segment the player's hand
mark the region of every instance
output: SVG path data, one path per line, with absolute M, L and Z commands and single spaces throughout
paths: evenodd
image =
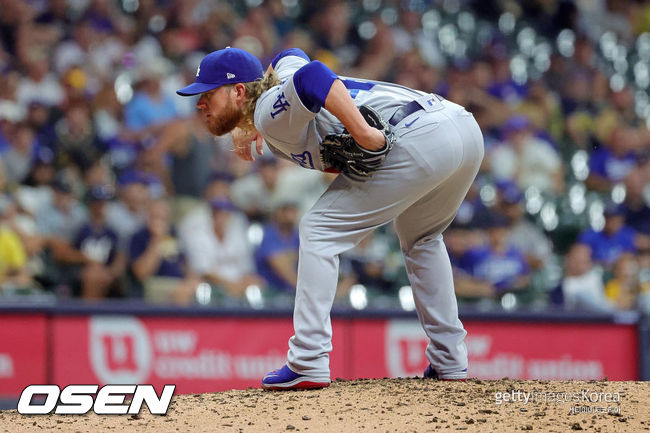
M 365 134 L 352 137 L 357 141 L 360 146 L 368 150 L 374 151 L 378 151 L 382 149 L 386 144 L 385 136 L 381 131 L 375 128 L 369 126 L 365 130 Z
M 245 161 L 253 161 L 254 159 L 251 149 L 251 144 L 254 140 L 256 144 L 256 151 L 258 155 L 263 155 L 263 138 L 256 130 L 248 131 L 243 130 L 240 128 L 236 128 L 232 130 L 231 135 L 233 143 L 233 150 L 239 158 Z

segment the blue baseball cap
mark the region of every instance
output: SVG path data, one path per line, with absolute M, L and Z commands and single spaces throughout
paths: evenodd
M 231 173 L 227 171 L 214 171 L 208 178 L 207 183 L 220 182 L 232 183 L 235 179 L 235 176 Z
M 509 226 L 509 222 L 506 217 L 496 212 L 492 211 L 485 216 L 483 223 L 483 226 L 488 229 L 499 228 L 505 228 Z
M 93 202 L 100 202 L 109 201 L 114 198 L 113 190 L 110 185 L 95 185 L 90 187 L 86 194 L 86 201 L 90 203 Z
M 246 51 L 238 48 L 227 47 L 227 48 L 213 52 L 205 56 L 202 60 L 197 71 L 195 82 L 177 91 L 177 94 L 184 96 L 191 96 L 212 90 L 226 84 L 242 83 L 255 81 L 262 78 L 264 73 L 261 62 L 254 56 Z
M 502 128 L 505 135 L 507 135 L 511 133 L 516 132 L 522 131 L 527 129 L 531 126 L 531 122 L 526 116 L 522 115 L 516 115 L 507 119 Z
M 147 178 L 146 174 L 140 171 L 136 170 L 130 170 L 123 173 L 118 180 L 118 184 L 122 187 L 135 183 L 139 183 L 141 184 L 148 185 L 149 181 Z
M 625 208 L 621 205 L 614 202 L 610 200 L 609 200 L 604 204 L 604 208 L 603 213 L 605 217 L 608 217 L 625 215 Z
M 215 211 L 217 210 L 228 211 L 237 211 L 238 209 L 231 200 L 225 197 L 217 197 L 209 202 L 211 209 Z
M 516 183 L 510 180 L 501 180 L 496 183 L 497 190 L 500 192 L 503 201 L 509 204 L 513 204 L 518 203 L 522 200 L 523 194 L 521 190 Z

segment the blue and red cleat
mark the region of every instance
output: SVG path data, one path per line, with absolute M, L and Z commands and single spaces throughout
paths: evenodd
M 327 387 L 330 385 L 330 377 L 315 377 L 299 374 L 294 372 L 286 365 L 280 369 L 274 370 L 266 375 L 262 381 L 262 387 L 266 390 L 292 390 L 317 389 Z
M 457 373 L 445 375 L 445 377 L 441 378 L 436 371 L 431 365 L 428 365 L 423 374 L 424 378 L 436 379 L 446 381 L 465 381 L 467 376 L 467 369 L 464 369 Z

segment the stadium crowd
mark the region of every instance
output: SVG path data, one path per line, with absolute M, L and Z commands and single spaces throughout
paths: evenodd
M 286 0 L 211 1 L 207 0 L 2 0 L 0 14 L 0 300 L 35 293 L 81 298 L 140 297 L 152 302 L 259 304 L 261 299 L 289 302 L 296 282 L 298 220 L 331 182 L 331 175 L 309 171 L 272 158 L 268 150 L 251 165 L 236 159 L 228 136 L 215 139 L 199 124 L 192 99 L 177 97 L 174 92 L 192 80 L 202 55 L 229 45 L 247 49 L 267 63 L 283 48 L 299 47 L 340 74 L 394 82 L 438 94 L 467 107 L 476 117 L 485 135 L 486 155 L 480 174 L 445 237 L 454 270 L 459 300 L 485 307 L 550 306 L 607 311 L 650 308 L 650 2 L 642 0 L 563 0 L 519 2 L 504 0 L 364 0 L 359 2 Z M 407 282 L 396 237 L 387 225 L 343 256 L 338 302 L 351 302 L 359 289 L 372 300 L 397 300 Z

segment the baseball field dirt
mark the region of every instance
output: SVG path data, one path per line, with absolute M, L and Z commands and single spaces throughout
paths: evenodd
M 650 382 L 569 381 L 469 380 L 465 382 L 447 382 L 415 378 L 342 381 L 336 379 L 327 390 L 268 392 L 259 389 L 238 390 L 201 394 L 175 395 L 166 416 L 151 415 L 145 408 L 140 415 L 124 416 L 99 416 L 92 414 L 81 416 L 23 416 L 14 411 L 0 412 L 0 432 L 101 432 L 105 431 L 136 432 L 322 432 L 346 433 L 351 432 L 509 432 L 520 431 L 563 432 L 580 430 L 595 432 L 637 432 L 650 431 Z

